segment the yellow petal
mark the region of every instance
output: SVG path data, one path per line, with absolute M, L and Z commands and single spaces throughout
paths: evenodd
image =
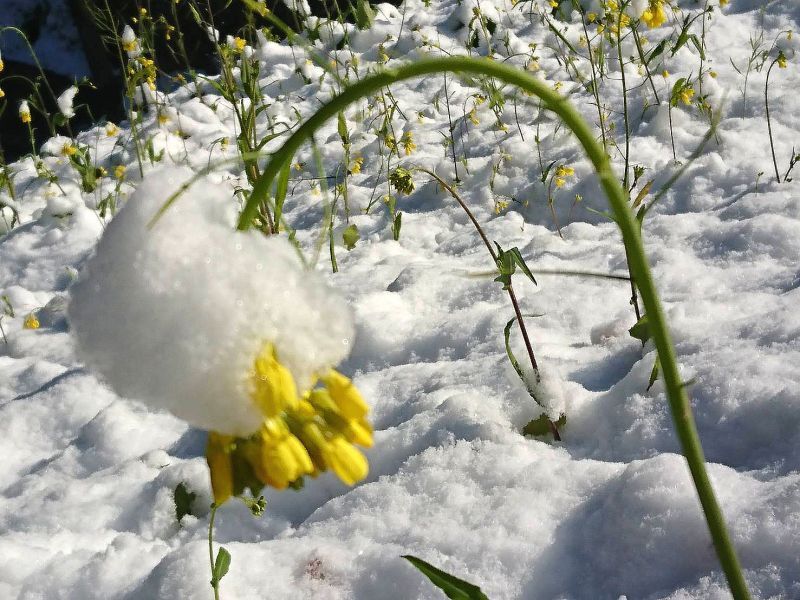
M 215 505 L 220 505 L 233 495 L 233 469 L 229 446 L 234 438 L 214 432 L 210 432 L 206 449 L 206 458 L 209 468 Z
M 278 361 L 273 346 L 269 343 L 255 361 L 255 371 L 253 379 L 254 386 L 252 397 L 264 415 L 268 417 L 273 417 L 278 415 L 287 408 L 295 406 L 297 402 L 297 391 L 295 383 L 289 370 Z
M 348 440 L 361 446 L 369 448 L 373 446 L 373 438 L 371 430 L 368 426 L 365 427 L 363 423 L 359 421 L 352 420 L 348 422 L 347 432 L 346 432 Z
M 323 379 L 323 383 L 328 389 L 332 398 L 336 404 L 343 416 L 349 419 L 359 419 L 364 417 L 368 412 L 368 406 L 350 379 L 332 369 Z
M 351 486 L 366 477 L 368 473 L 368 462 L 361 452 L 343 438 L 338 436 L 330 440 L 324 451 L 326 463 L 344 483 Z

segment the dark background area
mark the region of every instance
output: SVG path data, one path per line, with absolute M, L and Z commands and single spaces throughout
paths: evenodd
M 70 122 L 71 131 L 77 132 L 101 120 L 120 122 L 125 118 L 124 89 L 118 50 L 115 44 L 106 39 L 91 12 L 106 9 L 105 0 L 0 0 L 0 26 L 14 26 L 24 31 L 43 66 L 47 82 L 56 96 L 75 82 L 90 81 L 92 85 L 81 85 L 75 102 L 76 115 Z M 120 36 L 125 23 L 134 26 L 133 19 L 140 16 L 139 10 L 144 7 L 154 22 L 167 21 L 156 28 L 154 57 L 161 74 L 159 87 L 169 86 L 169 76 L 187 72 L 186 61 L 177 46 L 180 36 L 191 70 L 212 75 L 219 71 L 214 48 L 205 32 L 198 26 L 187 1 L 161 0 L 107 0 Z M 0 74 L 0 87 L 6 94 L 0 101 L 0 160 L 8 163 L 31 151 L 28 128 L 19 120 L 18 103 L 32 94 L 34 82 L 39 81 L 46 109 L 53 114 L 58 109 L 27 49 L 16 33 L 6 30 L 0 38 L 0 51 L 6 66 Z M 224 35 L 240 32 L 247 24 L 246 10 L 241 0 L 198 0 L 203 20 L 209 21 L 209 12 L 224 42 Z M 37 147 L 52 135 L 47 121 L 32 109 L 32 122 Z M 268 0 L 267 5 L 278 17 L 291 26 L 296 23 L 295 17 L 281 0 Z M 312 12 L 319 16 L 336 15 L 333 0 L 310 1 Z M 166 22 L 174 26 L 170 42 L 165 39 Z M 55 34 L 62 36 L 55 43 L 46 38 Z M 70 130 L 62 126 L 57 132 L 69 135 Z M 176 24 L 173 9 L 178 17 Z

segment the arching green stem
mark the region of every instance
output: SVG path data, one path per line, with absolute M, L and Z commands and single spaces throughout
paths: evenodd
M 556 113 L 575 135 L 592 163 L 610 203 L 622 235 L 630 265 L 630 271 L 639 289 L 663 372 L 663 378 L 676 431 L 702 506 L 718 557 L 733 595 L 737 600 L 750 598 L 745 580 L 704 464 L 704 456 L 686 391 L 678 370 L 677 361 L 653 278 L 646 257 L 638 225 L 628 203 L 628 196 L 613 173 L 609 160 L 591 128 L 571 104 L 542 81 L 516 68 L 483 58 L 459 57 L 425 59 L 367 77 L 350 86 L 320 109 L 288 138 L 280 149 L 274 154 L 256 183 L 240 218 L 239 229 L 248 229 L 260 204 L 266 202 L 273 182 L 282 167 L 321 125 L 351 104 L 374 93 L 384 87 L 400 81 L 429 74 L 447 72 L 488 76 L 516 86 L 540 98 L 546 108 Z

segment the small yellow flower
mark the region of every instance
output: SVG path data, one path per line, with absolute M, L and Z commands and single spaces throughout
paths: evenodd
M 125 176 L 126 168 L 124 165 L 117 165 L 114 169 L 114 177 L 118 180 L 123 180 Z
M 360 174 L 362 166 L 364 161 L 363 157 L 357 156 L 359 157 L 355 157 L 351 163 L 349 170 L 350 174 Z
M 474 107 L 468 114 L 468 118 L 473 125 L 479 125 L 480 123 L 479 119 L 478 119 L 476 110 Z
M 556 173 L 557 177 L 566 177 L 574 175 L 574 168 L 562 165 L 557 168 Z
M 693 88 L 688 86 L 683 88 L 683 89 L 680 93 L 680 98 L 686 105 L 690 105 L 692 103 L 692 99 L 695 93 Z
M 77 153 L 77 148 L 70 142 L 66 142 L 62 148 L 62 154 L 66 156 L 72 156 Z
M 716 79 L 718 75 L 717 72 L 712 70 L 713 71 L 709 71 L 709 76 L 715 79 Z
M 118 134 L 119 132 L 119 128 L 112 122 L 108 122 L 105 127 L 105 132 L 108 137 L 112 137 Z
M 31 121 L 31 115 L 29 107 L 27 101 L 22 101 L 19 106 L 19 110 L 18 112 L 20 119 L 22 123 L 29 124 Z
M 781 68 L 787 68 L 787 64 L 788 64 L 787 58 L 782 51 L 777 58 L 777 63 L 780 69 Z
M 0 98 L 3 98 L 5 96 L 5 92 L 4 92 L 1 87 L 0 90 Z
M 558 8 L 559 4 L 557 0 L 549 0 L 549 3 L 552 8 Z
M 669 70 L 664 69 L 661 74 L 664 79 L 668 78 L 670 74 L 668 71 Z
M 597 14 L 593 12 L 589 12 L 587 15 L 587 19 L 590 23 L 594 23 L 595 22 L 597 18 Z
M 31 313 L 26 316 L 23 326 L 26 329 L 37 329 L 40 327 L 40 323 L 38 319 L 34 313 Z
M 323 447 L 322 452 L 325 462 L 346 485 L 352 485 L 365 478 L 368 472 L 368 462 L 361 452 L 341 436 L 337 436 L 332 439 Z
M 297 391 L 291 373 L 277 359 L 274 347 L 270 344 L 266 346 L 262 352 L 255 360 L 255 370 L 253 374 L 251 396 L 263 414 L 268 417 L 275 417 L 288 408 L 293 408 L 297 401 Z
M 238 37 L 235 37 L 233 41 L 234 45 L 234 49 L 238 52 L 242 52 L 244 49 L 246 45 L 246 40 L 237 36 Z
M 663 7 L 662 0 L 650 0 L 648 8 L 642 13 L 642 21 L 650 28 L 656 28 L 661 26 L 667 19 L 666 14 Z
M 168 115 L 164 113 L 159 113 L 157 118 L 158 124 L 163 125 L 169 122 L 169 120 L 170 120 Z
M 498 200 L 496 201 L 495 202 L 495 214 L 499 214 L 509 206 L 509 201 Z
M 557 188 L 560 188 L 564 186 L 566 182 L 565 178 L 557 177 L 555 180 L 555 184 Z
M 401 144 L 403 148 L 406 155 L 410 155 L 417 147 L 413 139 L 413 135 L 410 131 L 406 131 L 401 138 Z

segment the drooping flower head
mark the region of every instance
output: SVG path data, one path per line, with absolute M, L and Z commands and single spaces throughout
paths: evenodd
M 210 430 L 207 452 L 215 499 L 218 503 L 249 488 L 254 492 L 267 485 L 282 489 L 329 469 L 350 485 L 366 476 L 367 460 L 353 445 L 370 446 L 373 433 L 366 419 L 367 406 L 349 379 L 332 369 L 349 353 L 354 328 L 348 306 L 316 274 L 303 268 L 292 245 L 285 238 L 235 230 L 237 205 L 229 189 L 206 182 L 195 184 L 149 229 L 147 224 L 171 193 L 192 176 L 184 169 L 169 169 L 150 174 L 107 228 L 83 274 L 71 291 L 69 318 L 75 332 L 79 353 L 119 394 L 171 412 L 194 426 Z
M 27 101 L 23 100 L 19 106 L 18 112 L 20 119 L 23 123 L 27 124 L 31 122 L 31 115 L 29 106 Z

